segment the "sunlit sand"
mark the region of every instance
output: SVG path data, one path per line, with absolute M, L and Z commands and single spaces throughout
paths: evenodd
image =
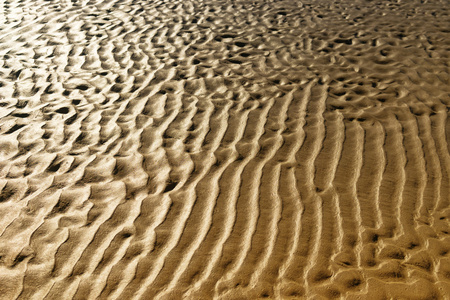
M 450 294 L 450 5 L 448 1 L 262 1 L 147 1 L 9 0 L 0 5 L 0 299 L 394 299 L 446 299 Z

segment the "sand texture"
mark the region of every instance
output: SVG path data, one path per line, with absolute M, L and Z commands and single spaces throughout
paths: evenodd
M 156 1 L 1 0 L 0 13 L 0 299 L 126 299 L 450 299 L 450 2 L 446 0 L 240 1 L 210 0 Z

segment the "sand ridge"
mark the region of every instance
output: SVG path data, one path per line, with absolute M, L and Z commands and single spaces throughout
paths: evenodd
M 0 11 L 0 143 L 0 299 L 387 299 L 444 299 L 450 295 L 450 67 L 449 1 L 274 1 L 99 1 L 2 1 Z

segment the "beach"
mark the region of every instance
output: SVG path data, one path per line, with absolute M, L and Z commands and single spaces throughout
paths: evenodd
M 0 223 L 0 299 L 394 299 L 449 299 L 450 288 L 450 3 L 444 0 L 240 1 L 49 0 L 9 0 L 0 3 Z

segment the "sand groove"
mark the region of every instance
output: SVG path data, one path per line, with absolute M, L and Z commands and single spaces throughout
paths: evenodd
M 0 2 L 0 257 L 0 299 L 366 299 L 446 299 L 450 293 L 450 49 L 449 2 L 441 0 L 385 1 L 245 1 L 136 1 L 96 0 L 48 1 L 10 0 Z

